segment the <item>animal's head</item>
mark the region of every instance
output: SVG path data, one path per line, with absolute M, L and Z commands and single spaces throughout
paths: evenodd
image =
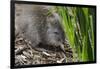
M 60 22 L 61 22 L 59 17 L 58 14 L 55 13 L 47 17 L 47 32 L 46 30 L 47 34 L 46 32 L 47 39 L 47 43 L 51 45 L 57 46 L 61 45 L 64 41 L 65 39 L 64 30 L 63 30 Z

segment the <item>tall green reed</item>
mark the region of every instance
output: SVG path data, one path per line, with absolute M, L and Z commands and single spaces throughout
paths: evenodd
M 61 23 L 65 32 L 66 38 L 68 39 L 69 43 L 72 48 L 73 52 L 73 60 L 76 61 L 76 58 L 79 59 L 77 61 L 94 61 L 95 58 L 94 57 L 95 53 L 94 55 L 94 24 L 95 26 L 94 16 L 93 16 L 95 12 L 94 13 L 92 12 L 91 14 L 91 10 L 92 11 L 96 10 L 92 8 L 76 7 L 62 7 L 58 6 L 60 7 L 56 7 L 56 9 L 59 14 L 61 18 L 62 23 Z M 77 58 L 76 55 L 77 55 L 78 55 Z

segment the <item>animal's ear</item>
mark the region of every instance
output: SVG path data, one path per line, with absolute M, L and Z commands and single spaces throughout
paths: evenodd
M 53 16 L 58 20 L 60 20 L 60 17 L 58 13 L 53 13 Z
M 53 22 L 54 21 L 54 17 L 51 16 L 47 16 L 46 21 L 49 22 Z
M 46 20 L 48 21 L 46 22 L 52 22 L 53 23 L 60 22 L 60 16 L 56 13 L 50 13 L 52 14 L 48 15 Z

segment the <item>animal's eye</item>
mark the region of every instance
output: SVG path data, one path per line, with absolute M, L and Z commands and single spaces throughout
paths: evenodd
M 57 32 L 53 32 L 58 35 L 60 33 Z
M 54 23 L 57 24 L 57 22 Z

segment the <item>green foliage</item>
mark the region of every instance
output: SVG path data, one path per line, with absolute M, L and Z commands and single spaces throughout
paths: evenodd
M 73 57 L 74 62 L 76 58 L 75 59 L 76 55 L 75 57 L 76 54 L 79 56 L 77 57 L 80 62 L 83 61 L 94 61 L 95 58 L 94 57 L 95 53 L 94 55 L 94 27 L 95 23 L 94 18 L 94 14 L 95 12 L 94 13 L 90 11 L 95 11 L 95 10 L 94 8 L 90 8 L 78 7 L 62 7 L 58 6 L 60 7 L 56 7 L 57 12 L 60 14 L 61 19 L 62 23 L 61 23 L 64 29 L 66 37 L 67 38 L 69 42 L 71 47 L 72 47 L 74 54 L 73 52 L 74 59 Z

